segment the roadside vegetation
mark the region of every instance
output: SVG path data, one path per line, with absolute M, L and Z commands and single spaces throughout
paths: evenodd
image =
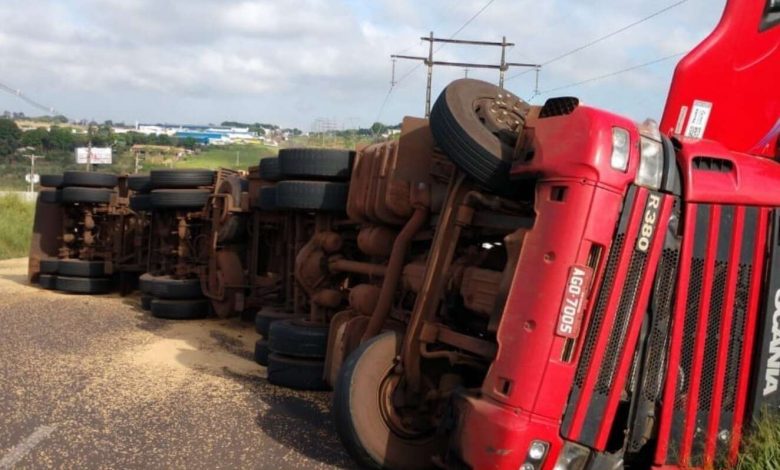
M 283 129 L 276 125 L 257 123 L 223 122 L 222 126 L 245 127 L 273 142 L 278 142 L 278 146 L 255 143 L 204 146 L 192 138 L 179 138 L 167 135 L 148 135 L 133 131 L 116 133 L 110 120 L 102 124 L 82 122 L 73 124 L 64 116 L 29 118 L 14 115 L 13 118 L 0 118 L 0 190 L 19 191 L 29 189 L 24 177 L 30 172 L 30 156 L 36 155 L 35 171 L 39 174 L 58 173 L 68 170 L 82 170 L 86 166 L 75 162 L 74 152 L 77 147 L 112 147 L 114 164 L 96 167 L 98 171 L 121 173 L 134 173 L 137 152 L 142 173 L 157 168 L 227 168 L 244 170 L 257 164 L 261 158 L 276 155 L 279 148 L 296 147 L 354 148 L 381 140 L 397 138 L 401 124 L 390 126 L 376 122 L 370 128 L 340 129 L 323 129 L 305 134 L 300 129 Z
M 0 197 L 0 259 L 6 259 L 27 256 L 31 238 L 35 204 L 24 201 L 15 195 L 4 195 Z
M 780 470 L 780 418 L 776 415 L 764 415 L 749 432 L 743 441 L 742 448 L 736 470 Z

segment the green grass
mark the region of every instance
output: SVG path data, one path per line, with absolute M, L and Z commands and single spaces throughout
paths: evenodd
M 27 256 L 30 244 L 35 206 L 31 203 L 26 202 L 14 195 L 5 195 L 0 197 L 0 241 L 0 259 L 6 259 Z
M 209 146 L 202 151 L 196 154 L 187 156 L 181 160 L 174 163 L 173 168 L 197 168 L 214 169 L 223 168 L 247 170 L 250 166 L 256 166 L 261 158 L 277 155 L 277 149 L 261 145 L 249 144 L 247 145 Z M 157 167 L 168 166 L 161 162 L 155 162 L 149 161 L 144 165 L 144 172 Z M 236 163 L 238 155 L 238 164 Z
M 736 469 L 739 470 L 780 470 L 780 420 L 777 415 L 765 414 L 759 421 L 749 432 L 743 441 L 742 445 L 742 449 Z

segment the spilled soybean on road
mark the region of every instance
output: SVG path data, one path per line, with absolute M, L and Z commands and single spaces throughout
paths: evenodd
M 172 322 L 155 319 L 137 308 L 137 299 L 112 296 L 82 297 L 41 290 L 26 283 L 26 259 L 0 261 L 0 469 L 9 468 L 265 468 L 277 470 L 304 468 L 350 468 L 351 463 L 338 442 L 329 413 L 329 393 L 296 392 L 271 386 L 265 379 L 265 370 L 252 361 L 253 344 L 257 337 L 251 325 L 237 320 L 210 320 L 190 322 Z

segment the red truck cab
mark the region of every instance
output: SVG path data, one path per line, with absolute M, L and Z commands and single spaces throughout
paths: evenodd
M 780 405 L 772 359 L 775 295 L 780 289 L 780 247 L 774 248 L 780 232 L 780 194 L 772 190 L 780 179 L 780 163 L 763 157 L 776 157 L 780 127 L 780 0 L 729 0 L 720 26 L 677 67 L 660 129 L 649 123 L 639 126 L 622 117 L 579 104 L 575 99 L 552 99 L 526 127 L 528 138 L 511 173 L 516 180 L 533 180 L 536 186 L 534 227 L 527 234 L 497 334 L 499 349 L 479 394 L 465 394 L 459 403 L 453 445 L 461 462 L 472 469 L 584 469 L 617 468 L 632 460 L 637 468 L 705 468 L 720 459 L 735 461 L 744 424 L 762 407 Z

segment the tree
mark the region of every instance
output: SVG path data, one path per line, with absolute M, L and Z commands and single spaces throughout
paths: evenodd
M 15 122 L 9 119 L 0 119 L 0 157 L 6 157 L 11 155 L 20 147 L 21 143 L 22 132 Z
M 49 149 L 53 150 L 72 151 L 75 147 L 75 139 L 71 128 L 64 127 L 52 126 L 49 132 Z
M 197 140 L 192 137 L 187 137 L 183 139 L 179 139 L 179 144 L 180 146 L 190 150 L 194 150 L 199 144 Z
M 49 133 L 47 129 L 43 128 L 38 128 L 30 130 L 24 132 L 21 138 L 21 145 L 24 147 L 33 147 L 39 150 L 43 150 L 48 147 Z
M 386 131 L 387 127 L 385 124 L 379 122 L 375 122 L 371 127 L 371 131 L 376 135 L 382 134 Z

